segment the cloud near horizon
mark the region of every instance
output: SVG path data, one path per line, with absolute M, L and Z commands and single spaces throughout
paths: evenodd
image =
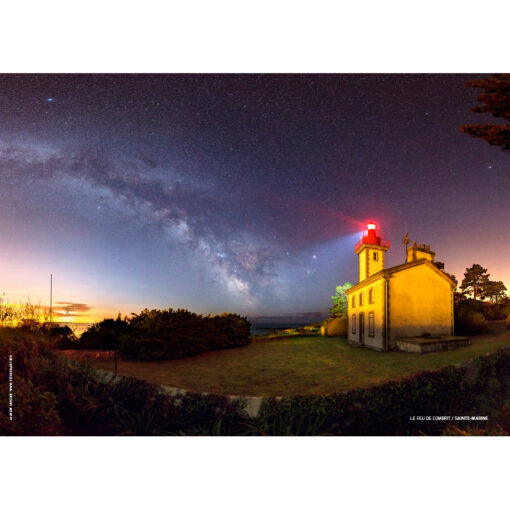
M 70 316 L 75 317 L 88 316 L 82 312 L 90 311 L 92 309 L 89 305 L 82 303 L 62 302 L 61 301 L 54 303 L 57 305 L 64 305 L 62 306 L 53 306 L 53 314 L 58 317 L 66 317 Z

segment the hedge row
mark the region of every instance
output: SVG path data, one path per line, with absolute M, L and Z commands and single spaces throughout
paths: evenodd
M 493 303 L 485 301 L 476 301 L 472 299 L 468 299 L 455 304 L 454 315 L 455 333 L 461 335 L 466 335 L 479 334 L 487 331 L 488 324 L 487 321 L 494 320 L 505 320 L 510 313 L 510 299 L 505 299 L 499 303 Z
M 166 360 L 187 357 L 209 351 L 248 345 L 251 341 L 250 324 L 247 319 L 236 314 L 225 314 L 213 316 L 204 316 L 185 310 L 145 310 L 129 318 L 106 319 L 92 326 L 78 339 L 66 338 L 59 343 L 59 349 L 86 349 L 119 350 L 129 358 L 143 360 Z
M 265 400 L 258 419 L 265 424 L 268 430 L 282 431 L 283 424 L 296 424 L 294 431 L 299 429 L 298 424 L 305 422 L 313 427 L 308 432 L 314 434 L 324 433 L 339 435 L 395 435 L 438 434 L 453 423 L 433 419 L 438 416 L 489 415 L 489 426 L 501 426 L 510 434 L 509 392 L 510 388 L 510 349 L 503 349 L 492 354 L 478 358 L 473 362 L 477 365 L 476 377 L 470 381 L 464 366 L 449 366 L 435 372 L 423 372 L 396 382 L 391 382 L 375 387 L 326 396 L 307 396 Z M 417 417 L 432 417 L 430 421 L 417 419 Z M 461 427 L 471 423 L 459 422 Z M 502 417 L 501 408 L 506 409 Z

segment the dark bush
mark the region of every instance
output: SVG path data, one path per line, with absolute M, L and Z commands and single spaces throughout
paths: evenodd
M 455 306 L 456 310 L 464 310 L 462 311 L 470 310 L 474 312 L 478 312 L 483 315 L 484 318 L 489 321 L 494 320 L 505 320 L 510 311 L 510 298 L 504 298 L 497 302 L 485 301 L 470 299 L 462 299 L 457 302 Z
M 129 357 L 142 360 L 153 360 L 176 359 L 199 354 L 208 351 L 248 345 L 251 341 L 250 332 L 250 325 L 247 319 L 235 314 L 223 314 L 219 316 L 204 316 L 180 309 L 176 311 L 170 309 L 166 310 L 145 310 L 129 320 L 130 328 L 129 333 L 123 336 L 120 350 Z
M 480 308 L 470 302 L 464 302 L 455 309 L 455 334 L 466 335 L 479 334 L 485 332 L 487 329 L 487 322 L 481 311 L 478 311 Z
M 122 319 L 120 315 L 115 319 L 106 319 L 89 327 L 81 336 L 79 339 L 72 337 L 67 338 L 57 344 L 57 347 L 61 349 L 79 349 L 102 350 L 114 350 L 118 349 L 123 337 L 131 332 L 132 328 L 127 318 Z
M 178 433 L 182 435 L 245 435 L 247 432 L 247 424 L 251 422 L 244 410 L 243 402 L 238 400 L 231 401 L 228 397 L 215 395 L 205 395 L 190 393 L 186 393 L 179 398 L 179 420 L 180 420 Z
M 45 360 L 53 357 L 49 341 L 39 333 L 32 331 L 28 328 L 0 328 L 0 386 L 5 389 L 0 394 L 0 435 L 52 435 L 60 432 L 60 420 L 57 410 L 57 402 L 54 395 L 45 388 L 38 385 L 35 380 L 40 370 L 41 363 Z M 12 394 L 13 398 L 12 407 L 13 414 L 11 421 L 9 415 L 9 393 L 8 389 L 10 366 L 12 366 Z
M 31 382 L 22 377 L 17 376 L 13 388 L 13 412 L 11 421 L 8 411 L 8 393 L 4 391 L 0 393 L 0 407 L 3 411 L 0 415 L 0 435 L 54 435 L 59 433 L 61 429 L 60 424 L 60 418 L 57 411 L 57 402 L 55 397 L 51 392 L 45 391 L 37 387 Z
M 225 314 L 214 316 L 202 316 L 183 309 L 153 310 L 146 309 L 130 318 L 106 319 L 90 327 L 78 340 L 73 337 L 62 339 L 56 344 L 59 349 L 119 350 L 129 358 L 143 360 L 161 360 L 176 359 L 196 355 L 208 351 L 248 345 L 251 341 L 250 324 L 247 319 L 236 314 Z
M 212 335 L 210 341 L 210 349 L 214 350 L 248 345 L 251 341 L 250 332 L 250 324 L 247 319 L 235 314 L 224 313 L 224 314 L 211 317 L 207 317 L 202 320 L 210 321 L 212 328 Z
M 10 330 L 19 332 L 16 334 L 23 334 L 27 333 L 38 338 L 38 341 L 44 338 L 53 346 L 58 346 L 61 344 L 65 344 L 74 345 L 76 338 L 73 331 L 67 326 L 62 326 L 54 322 L 42 322 L 32 319 L 25 319 L 20 322 L 18 326 L 10 328 L 8 327 L 2 328 L 3 332 Z

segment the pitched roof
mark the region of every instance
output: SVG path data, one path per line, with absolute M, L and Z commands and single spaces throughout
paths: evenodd
M 377 279 L 385 277 L 394 273 L 425 264 L 438 274 L 448 281 L 453 288 L 457 284 L 448 276 L 427 259 L 423 258 L 415 261 L 409 262 L 379 271 L 346 291 L 347 295 L 354 291 L 359 289 L 370 283 L 372 283 Z

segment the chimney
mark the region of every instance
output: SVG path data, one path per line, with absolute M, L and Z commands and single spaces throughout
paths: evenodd
M 434 262 L 435 254 L 434 252 L 430 250 L 430 244 L 417 244 L 415 240 L 412 245 L 407 248 L 407 262 L 413 262 L 420 259 L 425 259 L 431 261 L 429 262 Z

